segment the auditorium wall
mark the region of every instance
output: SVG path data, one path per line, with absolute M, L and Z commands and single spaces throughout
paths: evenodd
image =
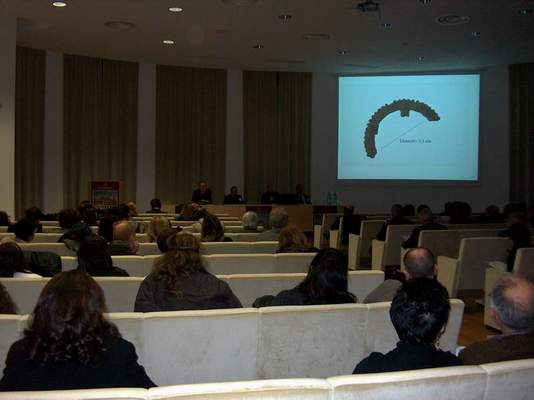
M 463 200 L 470 203 L 474 211 L 480 211 L 490 204 L 495 204 L 501 207 L 508 201 L 509 185 L 509 151 L 508 70 L 507 66 L 495 66 L 482 70 L 481 77 L 480 148 L 479 161 L 479 182 L 455 184 L 441 182 L 437 183 L 399 182 L 393 183 L 356 181 L 350 182 L 340 182 L 336 180 L 337 162 L 337 76 L 329 74 L 316 73 L 313 78 L 312 121 L 312 159 L 311 176 L 312 184 L 311 195 L 315 203 L 326 202 L 328 191 L 337 193 L 338 202 L 355 204 L 358 210 L 364 212 L 381 212 L 389 209 L 393 203 L 429 204 L 435 211 L 440 211 L 445 201 Z

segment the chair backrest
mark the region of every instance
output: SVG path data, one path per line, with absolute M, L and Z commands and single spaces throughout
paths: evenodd
M 427 248 L 431 250 L 435 256 L 446 256 L 458 259 L 461 240 L 465 238 L 482 237 L 497 237 L 500 231 L 499 229 L 462 229 L 452 230 L 432 230 L 422 231 L 419 236 L 418 246 Z
M 489 261 L 499 261 L 506 262 L 508 252 L 513 243 L 507 238 L 466 238 L 461 240 L 460 252 L 459 254 L 458 289 L 483 289 L 484 283 L 485 271 Z
M 521 248 L 517 250 L 514 262 L 513 270 L 515 274 L 516 273 L 522 274 L 534 278 L 534 247 L 530 248 Z
M 359 248 L 360 246 L 359 255 L 361 257 L 366 258 L 370 257 L 369 249 L 370 249 L 372 241 L 375 238 L 385 222 L 385 219 L 369 219 L 361 222 L 360 233 L 360 237 Z
M 248 254 L 252 253 L 261 254 L 274 254 L 280 245 L 275 241 L 260 241 L 258 242 L 206 242 L 201 244 L 201 254 L 205 255 L 220 254 Z
M 64 243 L 37 243 L 32 242 L 28 243 L 17 243 L 23 251 L 40 251 L 51 252 L 56 254 L 60 256 L 76 256 L 76 253 L 68 248 Z
M 521 360 L 486 364 L 479 366 L 487 373 L 486 394 L 484 400 L 517 399 L 527 399 L 532 398 L 534 391 L 534 359 Z
M 139 243 L 139 248 L 137 254 L 137 255 L 141 256 L 148 255 L 157 255 L 161 254 L 161 253 L 157 245 L 157 243 L 153 242 L 149 243 Z
M 413 224 L 415 225 L 389 225 L 387 229 L 384 247 L 384 266 L 396 265 L 400 265 L 400 251 L 402 244 L 411 233 L 413 229 L 420 225 Z
M 313 244 L 315 248 L 320 249 L 322 246 L 322 233 L 323 235 L 322 225 L 317 224 L 315 225 L 314 226 L 314 235 Z
M 277 273 L 275 256 L 270 254 L 218 254 L 214 255 L 208 255 L 202 256 L 203 263 L 206 269 L 213 274 L 218 275 L 244 274 L 259 273 Z M 292 271 L 295 272 L 303 272 L 301 271 Z
M 59 239 L 62 235 L 62 233 L 35 233 L 34 238 L 31 243 L 57 243 Z M 0 240 L 1 240 L 7 237 L 14 239 L 15 237 L 14 233 L 10 233 L 4 232 L 6 233 L 0 233 Z

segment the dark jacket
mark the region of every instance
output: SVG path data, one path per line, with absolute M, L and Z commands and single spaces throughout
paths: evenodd
M 443 225 L 433 222 L 428 223 L 418 227 L 414 228 L 410 236 L 401 246 L 405 249 L 413 248 L 418 246 L 418 241 L 420 232 L 426 230 L 447 230 L 447 227 Z
M 353 374 L 358 374 L 388 372 L 434 368 L 463 365 L 456 355 L 437 349 L 433 345 L 419 344 L 412 344 L 401 341 L 397 343 L 397 347 L 393 350 L 385 354 L 374 352 L 372 353 L 355 367 Z
M 159 278 L 153 273 L 147 276 L 141 284 L 136 299 L 134 312 L 174 311 L 183 310 L 195 310 L 229 308 L 241 308 L 242 306 L 239 300 L 233 293 L 227 283 L 217 278 L 206 271 L 199 271 L 188 276 L 184 275 L 179 275 L 176 283 L 177 293 L 172 293 L 167 289 L 165 281 Z
M 211 204 L 212 202 L 212 193 L 210 189 L 208 187 L 203 194 L 199 189 L 194 190 L 192 196 L 192 201 L 199 204 Z
M 85 270 L 85 272 L 94 277 L 129 277 L 130 275 L 125 270 L 118 267 L 112 266 L 110 267 L 94 268 Z
M 138 364 L 135 348 L 131 343 L 121 338 L 109 336 L 104 341 L 107 350 L 103 352 L 100 359 L 96 365 L 83 365 L 75 361 L 71 361 L 56 363 L 51 361 L 43 363 L 29 359 L 27 339 L 21 339 L 12 345 L 7 356 L 3 377 L 0 383 L 0 391 L 22 391 L 83 389 L 125 387 L 136 387 L 147 388 L 156 386 L 147 375 L 143 367 Z
M 381 228 L 376 237 L 376 240 L 385 241 L 385 239 L 387 231 L 387 227 L 390 225 L 399 225 L 412 224 L 412 221 L 403 217 L 397 217 L 386 221 L 386 222 Z
M 520 333 L 495 335 L 485 341 L 477 342 L 467 347 L 458 355 L 465 365 L 477 365 L 487 363 L 525 359 L 530 358 L 534 358 L 534 330 Z
M 245 202 L 242 196 L 238 194 L 239 195 L 235 195 L 229 194 L 224 197 L 224 204 L 244 204 Z
M 509 238 L 513 243 L 512 247 L 508 254 L 507 261 L 507 267 L 508 271 L 512 271 L 515 259 L 515 256 L 519 248 L 531 247 L 531 240 L 530 242 L 531 233 L 525 224 L 517 223 L 519 224 L 514 224 L 507 229 L 499 233 L 499 236 Z
M 262 307 L 276 306 L 295 305 L 309 305 L 332 304 L 356 303 L 358 300 L 354 294 L 347 292 L 342 294 L 335 299 L 328 300 L 322 299 L 318 296 L 314 296 L 308 291 L 298 286 L 289 290 L 285 290 L 276 295 L 277 296 L 268 295 L 257 298 L 252 305 L 257 308 Z
M 344 245 L 348 245 L 349 234 L 360 234 L 361 222 L 367 219 L 365 216 L 354 214 L 344 215 L 343 220 L 341 244 Z M 338 217 L 331 226 L 331 230 L 338 230 L 340 223 L 340 218 Z
M 278 203 L 279 201 L 280 195 L 279 193 L 275 191 L 270 191 L 272 192 L 264 192 L 261 197 L 261 204 L 271 204 Z

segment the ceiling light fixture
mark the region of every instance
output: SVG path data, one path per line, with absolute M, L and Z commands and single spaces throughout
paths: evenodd
M 175 44 L 174 40 L 167 39 L 162 41 L 164 43 L 162 44 L 169 45 L 173 45 Z
M 474 31 L 470 34 L 474 37 L 479 37 L 481 34 L 482 33 L 478 31 Z
M 430 5 L 432 2 L 432 0 L 418 0 L 418 2 L 417 0 L 418 4 L 423 5 Z
M 348 53 L 348 51 L 346 50 L 342 50 L 338 51 L 338 54 L 341 55 L 347 55 Z
M 533 10 L 531 9 L 523 9 L 518 12 L 522 15 L 529 15 L 533 14 Z
M 423 56 L 419 56 L 418 58 L 417 56 L 417 61 L 419 62 L 423 62 L 425 58 Z
M 382 23 L 382 28 L 386 29 L 390 29 L 392 28 L 392 24 L 390 23 Z
M 441 25 L 456 25 L 465 24 L 469 22 L 471 17 L 467 16 L 463 16 L 451 14 L 448 15 L 444 15 L 440 16 L 435 19 L 436 23 L 437 23 Z
M 61 7 L 66 7 L 67 5 L 67 3 L 63 1 L 56 1 L 52 2 L 52 4 L 54 7 L 63 8 Z
M 252 47 L 255 49 L 263 49 L 264 47 L 265 46 L 261 44 L 257 44 Z
M 168 10 L 173 13 L 178 13 L 183 12 L 183 8 L 179 7 L 169 7 L 169 9 Z
M 283 21 L 290 21 L 288 20 L 292 19 L 292 15 L 288 14 L 282 14 L 278 16 L 278 20 L 279 19 Z

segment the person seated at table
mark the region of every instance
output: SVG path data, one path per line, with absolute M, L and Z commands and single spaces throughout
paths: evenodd
M 242 225 L 244 230 L 249 231 L 257 231 L 258 229 L 258 215 L 256 212 L 252 211 L 248 211 L 243 214 L 242 219 Z
M 287 226 L 281 230 L 279 237 L 279 247 L 276 252 L 279 253 L 292 253 L 313 252 L 317 252 L 319 249 L 314 248 L 309 245 L 307 237 L 304 233 L 294 226 Z
M 6 365 L 0 384 L 0 391 L 30 391 L 134 387 L 149 388 L 155 385 L 138 362 L 134 345 L 123 339 L 117 327 L 105 319 L 106 306 L 103 292 L 99 285 L 85 272 L 78 270 L 58 273 L 46 284 L 40 295 L 22 339 L 14 343 L 9 350 L 6 360 Z
M 267 185 L 266 188 L 265 192 L 261 195 L 261 204 L 275 204 L 279 202 L 280 197 L 280 193 L 277 191 L 273 189 L 271 185 Z
M 311 262 L 306 278 L 298 285 L 292 289 L 283 291 L 274 296 L 268 295 L 257 298 L 253 303 L 253 307 L 264 307 L 273 306 L 296 305 L 337 304 L 348 303 L 355 303 L 358 301 L 355 295 L 348 291 L 348 264 L 346 256 L 336 249 L 330 248 L 320 250 Z
M 222 224 L 217 216 L 211 214 L 207 214 L 202 221 L 200 234 L 201 242 L 231 242 L 232 239 L 224 236 L 224 228 Z
M 243 306 L 234 294 L 227 283 L 219 279 L 204 269 L 199 252 L 200 242 L 193 235 L 185 233 L 179 233 L 168 237 L 167 242 L 168 251 L 154 261 L 152 273 L 147 276 L 141 284 L 137 294 L 134 312 L 172 311 L 177 310 L 197 310 L 227 308 L 239 308 Z
M 212 193 L 207 184 L 205 181 L 200 181 L 199 184 L 198 188 L 194 190 L 192 196 L 191 201 L 202 205 L 207 204 L 211 204 L 212 202 Z
M 113 262 L 106 241 L 102 238 L 95 236 L 81 242 L 77 255 L 78 265 L 78 269 L 82 270 L 93 276 L 111 276 L 126 277 L 130 275 L 123 269 L 113 266 Z
M 237 186 L 232 186 L 230 190 L 230 193 L 224 197 L 224 204 L 244 204 L 245 202 L 243 196 L 238 193 L 238 189 Z
M 405 282 L 398 291 L 391 304 L 390 311 L 390 318 L 400 340 L 394 349 L 385 354 L 374 352 L 356 365 L 353 374 L 389 372 L 444 367 L 462 365 L 461 361 L 452 353 L 437 349 L 436 344 L 443 333 L 447 324 L 450 312 L 449 297 L 447 291 L 437 280 L 428 278 L 414 278 Z

